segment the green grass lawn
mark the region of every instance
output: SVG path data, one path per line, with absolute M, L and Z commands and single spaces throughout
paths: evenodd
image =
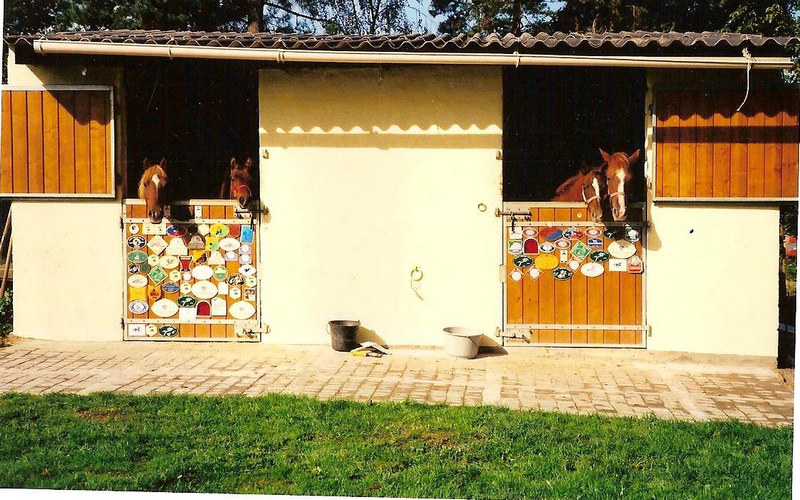
M 0 396 L 0 487 L 215 492 L 406 497 L 595 499 L 702 498 L 790 499 L 792 428 L 773 429 L 732 422 L 700 423 L 518 411 L 495 407 L 451 407 L 414 404 L 364 404 L 340 401 L 326 402 L 291 396 L 244 397 L 130 396 L 109 394 L 36 396 L 11 394 Z

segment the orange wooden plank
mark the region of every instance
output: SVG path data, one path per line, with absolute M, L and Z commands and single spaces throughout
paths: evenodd
M 604 274 L 599 277 L 591 278 L 587 278 L 587 319 L 588 324 L 604 324 Z M 588 330 L 587 335 L 587 342 L 590 344 L 603 344 L 603 330 Z
M 711 197 L 713 194 L 713 133 L 712 135 L 714 99 L 712 94 L 707 92 L 700 92 L 696 120 L 697 133 L 696 137 L 697 141 L 696 158 L 696 185 L 695 196 L 700 197 Z
M 645 323 L 642 318 L 643 294 L 644 295 L 642 274 L 636 274 L 635 277 L 636 290 L 635 301 L 635 314 L 636 324 L 644 325 Z M 641 331 L 634 332 L 635 336 L 634 343 L 638 345 L 643 345 L 643 332 Z M 637 253 L 641 252 L 637 249 Z
M 731 116 L 733 111 L 732 96 L 729 92 L 721 92 L 717 94 L 712 121 L 713 129 L 712 137 L 713 145 L 713 174 L 712 197 L 730 197 L 731 151 Z
M 0 193 L 13 193 L 13 158 L 11 134 L 12 127 L 11 96 L 9 91 L 2 91 L 2 124 L 0 128 L 0 148 L 2 152 L 2 156 L 0 156 Z
M 734 104 L 731 122 L 731 162 L 730 185 L 730 197 L 746 197 L 748 194 L 748 182 L 747 178 L 748 172 L 747 117 L 742 111 L 734 111 L 739 104 Z M 734 103 L 736 101 L 735 97 L 731 96 Z
M 179 327 L 179 337 L 184 338 L 195 338 L 195 325 L 193 324 L 182 323 L 178 325 Z
M 574 324 L 587 324 L 587 280 L 589 279 L 578 270 L 573 275 L 570 281 L 571 291 L 571 322 Z M 583 330 L 577 329 L 571 331 L 571 342 L 577 344 L 584 344 L 588 342 L 588 330 Z M 572 209 L 573 220 L 585 220 L 586 208 Z M 586 243 L 585 235 L 580 241 Z
M 636 314 L 636 302 L 638 293 L 635 275 L 626 272 L 614 273 L 619 275 L 620 316 L 620 324 L 629 325 L 639 324 L 639 320 Z M 620 330 L 620 344 L 634 344 L 636 340 L 636 332 L 631 330 Z
M 696 197 L 696 174 L 697 124 L 698 92 L 687 91 L 682 93 L 680 105 L 680 118 L 679 122 L 680 130 L 679 161 L 679 197 Z
M 211 206 L 210 209 L 210 218 L 215 219 L 221 219 L 225 218 L 225 207 L 223 206 Z
M 13 192 L 18 193 L 27 193 L 29 188 L 28 175 L 28 157 L 27 116 L 26 91 L 12 91 L 11 96 L 11 110 L 12 116 L 11 135 L 13 143 L 12 150 L 13 186 Z
M 226 324 L 210 324 L 210 338 L 226 338 Z
M 572 323 L 571 312 L 572 308 L 571 293 L 571 279 L 566 281 L 555 280 L 555 288 L 554 293 L 555 301 L 555 323 L 563 325 Z M 555 343 L 567 344 L 571 342 L 571 330 L 555 330 Z M 554 212 L 555 220 L 562 221 L 570 221 L 572 216 L 570 208 L 555 208 Z M 563 230 L 570 226 L 559 226 Z M 567 264 L 560 264 L 560 267 L 567 267 Z M 557 256 L 560 251 L 556 250 Z
M 26 91 L 27 106 L 28 128 L 27 132 L 28 140 L 28 161 L 29 193 L 44 193 L 43 142 L 42 91 Z
M 539 288 L 539 321 L 543 324 L 551 324 L 555 322 L 555 280 L 552 275 L 552 271 L 543 271 L 538 280 Z M 552 208 L 539 208 L 538 217 L 540 221 L 551 221 L 555 220 L 555 210 Z M 539 333 L 539 339 L 540 343 L 553 343 L 555 340 L 555 330 L 541 330 Z
M 107 149 L 111 145 L 107 143 L 106 124 L 108 122 L 107 111 L 108 92 L 89 92 L 90 127 L 90 189 L 92 193 L 102 194 L 111 192 L 108 182 L 110 164 L 107 161 Z
M 675 197 L 680 195 L 680 101 L 680 94 L 676 92 L 664 92 L 659 101 L 666 100 L 666 105 L 662 110 L 665 118 L 662 129 L 657 138 L 662 149 L 663 160 L 659 176 L 662 180 L 662 197 Z
M 782 190 L 781 192 L 783 197 L 794 197 L 798 196 L 798 144 L 799 140 L 798 135 L 798 98 L 799 96 L 797 91 L 786 92 L 787 95 L 783 104 L 781 114 L 781 140 Z
M 195 327 L 195 338 L 211 338 L 211 325 L 207 324 L 196 324 Z
M 88 92 L 74 92 L 75 108 L 74 142 L 75 162 L 75 179 L 76 193 L 87 194 L 91 192 L 90 131 L 89 123 L 91 118 L 90 113 L 90 98 Z
M 74 97 L 73 92 L 65 91 L 54 92 L 59 107 L 59 193 L 75 193 L 75 142 L 74 131 L 75 127 L 74 112 Z
M 134 205 L 132 206 L 133 214 L 132 218 L 145 218 L 146 216 L 146 205 Z
M 747 167 L 747 197 L 763 197 L 765 193 L 765 157 L 764 128 L 766 117 L 764 110 L 764 99 L 762 93 L 757 92 L 751 95 L 743 110 L 747 110 L 747 136 L 748 144 Z
M 58 103 L 55 97 L 51 92 L 45 91 L 42 96 L 43 132 L 44 193 L 58 193 L 60 190 L 59 179 L 59 128 Z
M 655 135 L 655 156 L 656 160 L 655 167 L 655 197 L 663 197 L 663 181 L 664 149 L 660 137 L 661 132 L 665 130 L 667 114 L 664 110 L 667 109 L 666 104 L 663 109 L 659 100 L 656 112 Z
M 620 324 L 620 272 L 613 272 L 609 271 L 609 266 L 607 262 L 604 265 L 607 271 L 602 275 L 604 291 L 604 300 L 603 304 L 604 316 L 603 324 L 612 325 Z M 619 343 L 619 330 L 603 330 L 603 343 Z M 609 244 L 615 240 L 603 237 L 604 243 L 604 248 L 608 248 Z
M 515 268 L 513 260 L 515 256 L 506 251 L 506 286 L 507 308 L 507 324 L 519 324 L 523 323 L 523 286 L 522 282 L 516 282 L 509 276 Z
M 781 124 L 782 126 L 781 99 L 780 92 L 770 92 L 763 101 L 764 105 L 765 122 L 764 131 L 764 142 L 765 146 L 764 155 L 764 166 L 765 170 L 764 179 L 764 196 L 769 197 L 780 197 L 782 189 L 781 184 L 782 180 L 781 149 Z

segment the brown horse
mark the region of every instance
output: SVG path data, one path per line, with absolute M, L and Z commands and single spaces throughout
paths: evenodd
M 231 157 L 230 170 L 221 186 L 220 195 L 220 199 L 236 199 L 241 208 L 245 208 L 252 199 L 253 196 L 251 187 L 251 183 L 253 179 L 251 173 L 253 162 L 249 156 L 242 165 L 233 157 Z
M 594 167 L 583 164 L 579 171 L 559 186 L 556 190 L 556 196 L 550 201 L 575 202 L 583 201 L 586 205 L 592 219 L 596 222 L 601 222 L 603 214 L 602 202 L 606 195 L 606 187 L 605 178 L 600 167 Z
M 138 197 L 146 201 L 147 214 L 151 222 L 155 224 L 161 223 L 164 213 L 163 207 L 164 203 L 164 189 L 168 181 L 166 171 L 166 160 L 162 158 L 159 164 L 150 162 L 148 159 L 144 159 L 143 165 L 144 171 L 138 185 Z
M 625 184 L 631 180 L 633 176 L 633 172 L 631 168 L 632 164 L 638 160 L 640 152 L 638 149 L 630 155 L 623 152 L 616 152 L 610 155 L 600 148 L 600 153 L 605 162 L 603 169 L 608 187 L 608 195 L 610 199 L 612 216 L 615 221 L 626 221 L 627 211 L 625 189 Z

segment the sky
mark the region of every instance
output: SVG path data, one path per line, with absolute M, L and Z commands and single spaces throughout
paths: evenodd
M 406 15 L 413 25 L 420 25 L 424 27 L 426 32 L 435 32 L 442 17 L 436 17 L 432 16 L 428 13 L 430 0 L 409 0 L 409 6 L 406 10 Z M 545 3 L 554 11 L 559 9 L 564 5 L 565 1 L 546 1 Z

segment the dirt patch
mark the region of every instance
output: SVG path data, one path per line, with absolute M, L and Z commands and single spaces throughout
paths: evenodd
M 110 419 L 130 419 L 133 415 L 111 410 L 95 410 L 93 411 L 85 410 L 76 412 L 78 417 L 95 421 L 104 421 Z

